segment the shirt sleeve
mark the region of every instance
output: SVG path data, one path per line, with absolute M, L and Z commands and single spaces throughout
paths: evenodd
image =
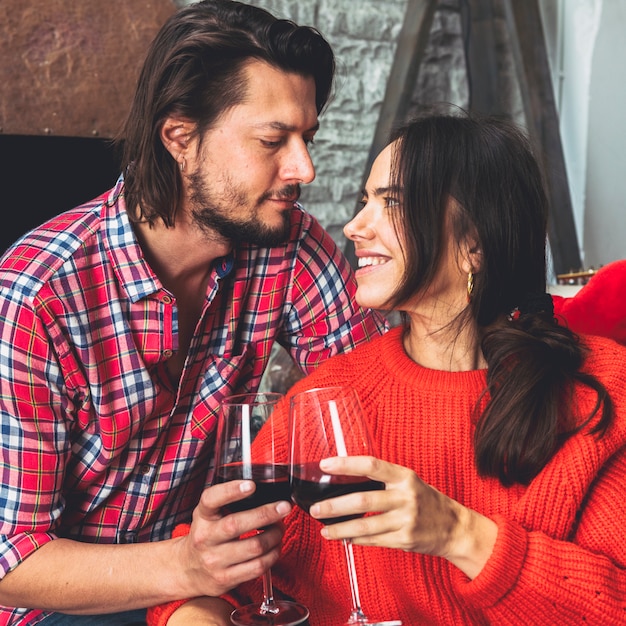
M 55 538 L 53 525 L 63 509 L 60 491 L 64 469 L 65 452 L 69 451 L 69 444 L 61 415 L 67 403 L 60 394 L 58 361 L 53 355 L 51 342 L 42 324 L 29 305 L 20 300 L 14 300 L 3 290 L 0 294 L 0 424 L 3 439 L 1 449 L 2 481 L 0 481 L 0 578 L 5 575 L 38 548 Z
M 288 317 L 284 340 L 293 358 L 307 374 L 312 372 L 319 364 L 335 354 L 349 351 L 359 344 L 382 334 L 388 329 L 387 323 L 379 313 L 359 306 L 355 301 L 356 283 L 349 263 L 332 238 L 311 215 L 310 223 L 304 232 L 295 263 L 293 283 L 291 287 L 291 307 Z

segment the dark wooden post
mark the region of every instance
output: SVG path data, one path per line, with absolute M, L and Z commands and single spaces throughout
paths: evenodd
M 559 123 L 539 7 L 537 0 L 504 0 L 505 10 L 524 108 L 528 132 L 531 139 L 543 153 L 551 213 L 548 229 L 555 274 L 560 274 L 581 268 L 581 261 L 559 129 Z

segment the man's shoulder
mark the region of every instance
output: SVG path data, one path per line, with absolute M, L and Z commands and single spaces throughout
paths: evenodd
M 338 380 L 337 375 L 345 383 L 344 377 L 349 378 L 353 377 L 360 378 L 367 364 L 374 366 L 380 363 L 382 353 L 387 350 L 386 346 L 390 343 L 394 343 L 394 332 L 388 332 L 373 337 L 357 345 L 350 350 L 337 354 L 320 364 L 315 371 L 309 377 L 319 378 L 319 386 L 325 386 L 334 380 Z
M 0 260 L 0 288 L 18 290 L 28 297 L 33 295 L 70 259 L 80 252 L 99 231 L 101 209 L 105 196 L 102 196 L 53 217 L 34 229 L 25 234 L 7 249 Z

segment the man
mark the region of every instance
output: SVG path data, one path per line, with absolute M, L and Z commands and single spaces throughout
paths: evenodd
M 219 513 L 224 504 L 246 496 L 253 485 L 246 480 L 210 487 L 214 434 L 219 402 L 230 394 L 257 389 L 275 341 L 286 347 L 305 372 L 327 358 L 385 330 L 382 319 L 353 305 L 354 283 L 348 264 L 319 224 L 297 204 L 301 184 L 312 182 L 315 174 L 308 150 L 332 87 L 335 60 L 328 44 L 315 30 L 277 19 L 263 10 L 228 0 L 207 0 L 181 9 L 164 25 L 149 50 L 124 132 L 123 174 L 114 188 L 95 200 L 55 218 L 15 243 L 0 261 L 0 444 L 3 478 L 0 490 L 1 555 L 0 624 L 130 624 L 143 620 L 144 607 L 183 597 L 220 595 L 241 582 L 256 577 L 278 560 L 282 520 L 291 507 L 284 501 L 226 517 Z M 171 539 L 174 526 L 193 517 L 190 535 Z M 263 526 L 265 533 L 239 541 L 239 536 Z

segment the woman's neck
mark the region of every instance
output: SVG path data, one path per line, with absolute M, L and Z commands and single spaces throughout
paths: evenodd
M 460 320 L 454 320 L 443 326 L 433 323 L 431 319 L 426 319 L 422 316 L 414 314 L 408 314 L 409 322 L 403 341 L 405 351 L 412 360 L 422 366 L 430 369 L 448 371 L 467 371 L 486 368 L 487 364 L 481 350 L 478 329 L 472 321 L 465 323 Z

